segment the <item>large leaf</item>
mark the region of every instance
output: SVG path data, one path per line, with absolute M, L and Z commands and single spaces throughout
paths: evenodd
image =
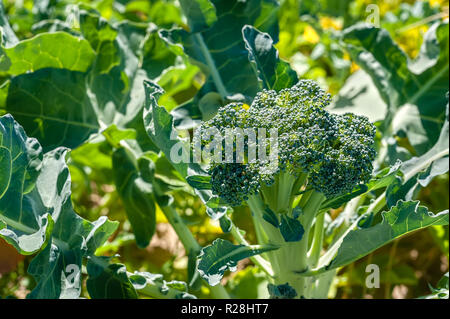
M 156 228 L 156 211 L 155 200 L 153 194 L 153 188 L 152 183 L 154 166 L 152 162 L 144 158 L 141 159 L 139 164 L 131 153 L 124 148 L 120 148 L 113 153 L 113 171 L 116 188 L 124 204 L 127 215 L 132 227 L 139 247 L 144 248 L 148 246 Z
M 85 74 L 80 72 L 48 68 L 39 70 L 33 73 L 23 74 L 13 78 L 9 86 L 6 104 L 6 112 L 10 113 L 24 126 L 31 136 L 38 138 L 46 151 L 59 146 L 65 146 L 71 148 L 77 147 L 93 133 L 97 132 L 99 127 L 94 109 L 87 91 Z
M 390 184 L 387 190 L 387 204 L 390 206 L 394 206 L 398 200 L 402 199 L 411 200 L 421 187 L 426 187 L 434 177 L 447 173 L 449 170 L 449 134 L 448 105 L 447 103 L 447 117 L 438 140 L 434 146 L 424 154 L 418 157 L 414 157 L 400 165 L 400 169 L 404 175 L 404 180 L 398 178 Z
M 216 11 L 214 5 L 208 0 L 180 0 L 180 4 L 182 8 L 184 14 L 187 18 L 187 20 L 192 32 L 198 32 L 204 29 L 209 27 L 217 21 Z
M 413 231 L 434 225 L 448 225 L 449 221 L 449 215 L 448 210 L 434 215 L 424 206 L 419 206 L 419 202 L 407 202 L 399 201 L 398 204 L 389 211 L 383 213 L 383 220 L 381 223 L 369 228 L 353 230 L 344 239 L 339 249 L 336 257 L 327 268 L 332 269 L 346 265 L 367 255 L 371 252 L 397 238 Z
M 252 64 L 249 60 L 242 34 L 242 28 L 246 25 L 252 25 L 260 30 L 269 34 L 276 44 L 278 40 L 278 26 L 277 19 L 278 3 L 273 0 L 253 0 L 249 1 L 229 0 L 211 0 L 216 10 L 217 21 L 208 28 L 202 27 L 200 32 L 189 32 L 182 29 L 163 30 L 159 33 L 177 55 L 185 55 L 194 63 L 199 66 L 207 77 L 206 82 L 195 98 L 193 103 L 185 104 L 186 115 L 200 114 L 206 111 L 199 109 L 199 102 L 209 93 L 214 93 L 215 99 L 220 102 L 208 106 L 207 114 L 215 112 L 221 105 L 225 104 L 228 97 L 239 95 L 239 98 L 243 98 L 242 94 L 252 98 L 262 87 L 254 71 Z M 189 14 L 185 13 L 188 17 L 192 19 Z M 199 3 L 204 1 L 194 1 Z
M 163 107 L 157 104 L 158 99 L 164 91 L 155 83 L 149 81 L 144 83 L 147 97 L 144 113 L 144 123 L 147 133 L 153 142 L 166 156 L 173 166 L 183 178 L 187 179 L 191 176 L 200 175 L 207 175 L 204 171 L 198 164 L 190 162 L 190 149 L 189 144 L 179 138 L 177 131 L 174 127 L 173 120 L 173 116 Z M 213 219 L 218 219 L 226 213 L 226 207 L 218 207 L 212 208 L 207 205 L 207 212 Z M 197 195 L 201 198 L 204 203 L 208 203 L 213 196 L 210 190 L 203 190 L 195 189 Z M 174 154 L 179 154 L 179 151 L 188 155 L 176 162 L 173 158 Z
M 35 298 L 78 298 L 81 287 L 80 276 L 82 257 L 92 255 L 95 251 L 117 228 L 117 224 L 110 222 L 104 217 L 92 223 L 87 221 L 76 215 L 72 208 L 69 170 L 65 162 L 67 150 L 61 147 L 43 155 L 42 149 L 37 140 L 27 137 L 22 127 L 9 114 L 0 118 L 0 167 L 11 167 L 8 174 L 2 175 L 0 187 L 3 191 L 0 197 L 0 219 L 3 225 L 0 231 L 0 236 L 17 249 L 21 254 L 31 254 L 38 253 L 31 263 L 28 270 L 36 279 L 37 285 L 28 297 Z
M 388 211 L 382 213 L 383 218 L 382 222 L 372 227 L 357 229 L 358 222 L 357 220 L 353 225 L 354 229 L 350 228 L 343 238 L 336 243 L 339 247 L 333 259 L 329 263 L 327 253 L 322 257 L 318 269 L 311 272 L 316 274 L 347 265 L 365 256 L 398 238 L 414 231 L 435 225 L 449 225 L 449 214 L 448 210 L 435 214 L 429 212 L 427 208 L 419 205 L 419 201 L 410 201 L 408 202 L 400 201 Z M 365 218 L 363 215 L 360 219 Z
M 252 64 L 253 65 L 258 78 L 261 82 L 264 89 L 272 89 L 278 91 L 282 89 L 291 87 L 298 82 L 297 74 L 289 65 L 287 62 L 280 60 L 277 49 L 273 45 L 273 41 L 269 34 L 261 32 L 252 26 L 246 25 L 242 30 L 243 37 L 246 49 L 249 53 L 249 59 Z
M 16 53 L 15 61 L 9 70 L 17 73 L 24 71 L 20 59 L 30 59 L 27 52 L 43 52 L 39 55 L 33 56 L 35 66 L 29 66 L 26 70 L 35 72 L 16 76 L 3 89 L 6 94 L 6 105 L 0 106 L 17 118 L 31 135 L 39 139 L 46 151 L 58 146 L 76 148 L 87 140 L 90 135 L 113 124 L 120 128 L 132 128 L 136 130 L 138 144 L 144 151 L 156 149 L 145 132 L 142 122 L 142 113 L 145 97 L 143 81 L 149 79 L 149 75 L 156 78 L 168 67 L 173 64 L 175 57 L 159 37 L 154 25 L 141 24 L 124 21 L 116 24 L 111 24 L 96 14 L 80 10 L 80 23 L 81 39 L 64 32 L 44 33 L 32 39 L 20 42 L 4 56 L 10 62 L 8 56 L 14 57 L 13 52 L 23 50 L 26 54 Z M 83 48 L 79 60 L 74 67 L 71 63 L 72 59 L 77 56 L 77 48 Z M 60 63 L 55 62 L 56 57 L 64 62 Z M 82 73 L 73 70 L 86 71 Z
M 212 286 L 219 284 L 226 270 L 234 271 L 236 270 L 237 262 L 243 259 L 257 255 L 269 251 L 277 249 L 277 246 L 270 245 L 260 246 L 234 245 L 228 241 L 220 239 L 216 239 L 210 246 L 203 248 L 198 258 L 198 263 L 197 268 L 201 276 Z
M 84 72 L 89 68 L 94 58 L 95 54 L 88 41 L 73 36 L 64 32 L 58 32 L 54 33 L 40 34 L 32 38 L 20 42 L 14 46 L 9 48 L 3 49 L 4 55 L 0 57 L 0 71 L 5 71 L 12 75 L 16 75 L 24 73 L 31 72 L 44 68 L 58 68 Z
M 371 77 L 388 107 L 386 128 L 390 125 L 396 112 L 405 104 L 416 105 L 416 111 L 420 116 L 419 123 L 413 117 L 413 122 L 408 122 L 410 118 L 401 117 L 402 125 L 396 124 L 397 134 L 406 134 L 418 153 L 422 154 L 432 146 L 438 138 L 445 114 L 446 94 L 448 90 L 449 65 L 448 32 L 448 22 L 436 22 L 428 31 L 424 38 L 424 42 L 418 58 L 411 62 L 406 54 L 396 45 L 386 30 L 380 29 L 367 24 L 358 24 L 343 31 L 343 41 L 352 57 Z
M 89 277 L 86 283 L 90 297 L 94 299 L 137 299 L 138 295 L 127 275 L 126 267 L 121 264 L 107 264 L 107 261 L 99 258 L 94 258 L 87 263 L 87 270 Z
M 334 98 L 329 110 L 334 113 L 342 114 L 350 112 L 356 114 L 368 117 L 371 122 L 375 122 L 385 119 L 387 106 L 386 104 L 380 95 L 370 76 L 363 70 L 359 70 L 350 75 L 339 92 Z

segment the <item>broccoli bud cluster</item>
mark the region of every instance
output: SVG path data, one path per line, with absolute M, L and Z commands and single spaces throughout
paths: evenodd
M 239 103 L 233 103 L 220 108 L 216 116 L 202 125 L 201 130 L 214 127 L 223 135 L 227 129 L 237 128 L 258 130 L 262 128 L 267 130 L 276 129 L 278 134 L 278 166 L 275 172 L 268 172 L 265 168 L 266 162 L 251 162 L 237 163 L 211 162 L 208 171 L 211 176 L 212 191 L 233 206 L 238 206 L 250 196 L 258 193 L 261 185 L 273 185 L 277 173 L 286 172 L 296 177 L 306 173 L 308 186 L 328 197 L 350 192 L 357 184 L 368 182 L 373 168 L 372 163 L 376 154 L 374 147 L 375 127 L 366 117 L 350 114 L 339 115 L 330 113 L 324 108 L 330 104 L 331 98 L 316 82 L 309 80 L 302 80 L 294 86 L 280 91 L 264 90 L 258 93 L 249 108 Z

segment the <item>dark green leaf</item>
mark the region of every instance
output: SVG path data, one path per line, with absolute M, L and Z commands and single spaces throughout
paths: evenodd
M 344 238 L 335 257 L 330 264 L 326 266 L 327 270 L 333 269 L 344 266 L 361 258 L 367 255 L 380 247 L 385 245 L 397 238 L 419 229 L 434 225 L 448 225 L 449 221 L 449 215 L 448 210 L 434 215 L 424 206 L 419 206 L 419 202 L 409 202 L 399 201 L 396 206 L 391 208 L 391 210 L 383 213 L 383 221 L 373 227 L 351 230 Z
M 197 268 L 201 276 L 212 286 L 219 284 L 226 270 L 234 271 L 236 270 L 237 262 L 243 259 L 269 251 L 277 249 L 278 247 L 270 245 L 262 246 L 256 246 L 234 245 L 228 241 L 220 239 L 216 239 L 210 246 L 203 248 L 199 256 L 199 260 Z
M 302 225 L 298 219 L 294 219 L 284 214 L 281 214 L 281 222 L 279 226 L 280 231 L 283 237 L 286 242 L 295 242 L 299 241 L 303 238 L 304 230 L 304 229 Z
M 188 22 L 192 32 L 198 32 L 203 30 L 209 27 L 217 21 L 216 11 L 214 5 L 208 0 L 180 0 L 180 4 L 184 14 L 187 18 Z
M 263 213 L 263 214 L 262 218 L 272 225 L 277 228 L 280 227 L 280 223 L 276 214 L 268 207 L 267 206 Z
M 92 223 L 80 218 L 73 210 L 71 200 L 71 187 L 69 170 L 65 162 L 67 150 L 63 148 L 56 149 L 43 155 L 41 147 L 37 140 L 27 137 L 22 127 L 8 114 L 0 118 L 0 145 L 3 155 L 0 159 L 1 168 L 11 166 L 10 178 L 2 178 L 2 193 L 0 197 L 0 218 L 3 227 L 0 231 L 0 236 L 13 246 L 22 254 L 37 254 L 32 260 L 28 271 L 36 280 L 37 284 L 28 297 L 33 298 L 78 298 L 81 286 L 80 276 L 82 257 L 89 256 L 114 232 L 118 225 L 108 221 L 104 216 Z M 7 186 L 3 183 L 9 179 Z
M 121 264 L 108 264 L 108 261 L 96 257 L 95 260 L 89 260 L 87 266 L 89 277 L 86 283 L 90 297 L 94 299 L 137 299 L 138 297 L 137 293 L 127 275 L 126 267 Z
M 118 192 L 124 204 L 128 219 L 132 226 L 136 239 L 137 244 L 141 248 L 147 247 L 156 229 L 156 210 L 155 201 L 152 183 L 153 181 L 153 171 L 148 172 L 147 177 L 137 166 L 137 161 L 131 153 L 124 148 L 120 148 L 113 153 L 113 171 L 115 184 Z M 152 162 L 146 160 L 152 168 L 154 171 L 154 166 Z
M 211 189 L 211 186 L 210 181 L 211 177 L 209 176 L 195 175 L 191 175 L 193 176 L 188 176 L 186 179 L 189 185 L 196 189 L 203 190 L 207 190 Z
M 298 82 L 297 74 L 290 66 L 287 62 L 280 60 L 277 49 L 273 45 L 273 41 L 269 34 L 261 32 L 252 26 L 246 25 L 242 30 L 245 46 L 249 54 L 249 59 L 255 70 L 257 76 L 264 89 L 272 89 L 278 91 L 292 86 Z
M 268 290 L 270 295 L 270 299 L 294 299 L 297 295 L 297 293 L 293 287 L 291 287 L 287 282 L 286 284 L 278 285 L 268 284 Z
M 62 69 L 42 69 L 33 73 L 23 74 L 13 78 L 10 83 L 6 102 L 6 112 L 10 113 L 26 128 L 30 135 L 39 139 L 46 151 L 62 145 L 71 148 L 77 147 L 93 133 L 97 132 L 99 127 L 94 109 L 87 92 L 84 73 Z

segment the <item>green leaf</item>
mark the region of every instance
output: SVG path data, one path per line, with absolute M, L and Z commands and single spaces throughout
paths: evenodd
M 263 213 L 263 219 L 265 220 L 272 225 L 277 228 L 280 227 L 280 223 L 276 214 L 268 207 L 266 207 Z
M 62 69 L 46 68 L 32 73 L 19 75 L 11 79 L 8 91 L 5 111 L 10 113 L 24 126 L 31 136 L 36 137 L 42 144 L 45 150 L 49 150 L 59 146 L 74 148 L 78 146 L 92 134 L 98 131 L 99 126 L 94 108 L 87 92 L 84 73 Z
M 173 123 L 173 116 L 163 107 L 158 105 L 157 99 L 165 92 L 156 84 L 147 80 L 144 84 L 146 92 L 146 101 L 144 113 L 144 123 L 147 133 L 153 142 L 166 156 L 173 166 L 184 179 L 189 178 L 195 180 L 195 176 L 206 176 L 206 173 L 198 164 L 190 163 L 190 149 L 188 144 L 177 137 L 177 133 Z M 218 219 L 226 213 L 226 208 L 222 206 L 212 207 L 207 205 L 207 213 L 214 219 Z M 195 189 L 196 193 L 206 205 L 213 197 L 211 190 L 203 190 Z M 185 156 L 178 161 L 173 160 L 173 150 L 181 150 Z
M 96 299 L 137 299 L 138 295 L 127 274 L 126 267 L 121 264 L 107 264 L 107 261 L 96 257 L 94 260 L 89 259 L 87 266 L 87 270 L 89 277 L 86 283 L 87 289 L 91 298 Z
M 287 282 L 286 284 L 278 285 L 268 284 L 268 290 L 270 295 L 270 299 L 294 299 L 297 295 L 297 293 L 293 287 L 291 287 Z
M 195 175 L 191 176 L 188 176 L 186 179 L 189 185 L 196 189 L 203 190 L 207 190 L 211 189 L 211 182 L 210 184 L 211 177 L 209 176 Z
M 17 75 L 45 68 L 58 68 L 76 71 L 85 72 L 91 65 L 94 59 L 95 55 L 88 41 L 76 37 L 64 32 L 57 32 L 55 33 L 46 33 L 40 34 L 30 39 L 24 40 L 9 48 L 3 49 L 4 55 L 0 57 L 0 70 L 8 73 L 11 75 Z
M 229 233 L 232 229 L 233 226 L 232 221 L 226 214 L 219 219 L 220 225 L 221 228 L 224 233 Z
M 287 62 L 280 60 L 277 49 L 273 45 L 273 41 L 269 34 L 261 32 L 252 26 L 246 25 L 242 30 L 245 46 L 249 54 L 249 59 L 253 66 L 259 80 L 262 84 L 262 87 L 266 89 L 272 89 L 278 91 L 292 86 L 298 82 L 297 74 L 290 66 Z
M 302 225 L 298 219 L 295 219 L 285 215 L 286 214 L 281 214 L 281 221 L 279 227 L 281 234 L 286 242 L 295 242 L 300 241 L 303 237 L 304 233 L 304 229 Z
M 394 240 L 411 232 L 434 225 L 448 225 L 449 221 L 449 215 L 448 210 L 433 215 L 425 206 L 419 206 L 419 201 L 413 201 L 409 202 L 399 201 L 396 206 L 391 208 L 389 211 L 382 213 L 383 219 L 381 223 L 369 228 L 351 230 L 344 238 L 334 259 L 325 268 L 329 270 L 347 265 L 367 255 Z
M 216 10 L 217 21 L 208 28 L 204 29 L 200 32 L 188 32 L 182 29 L 162 30 L 160 35 L 177 55 L 185 54 L 197 64 L 207 76 L 206 82 L 199 94 L 197 101 L 207 93 L 212 91 L 220 94 L 222 98 L 239 93 L 249 96 L 254 96 L 260 89 L 260 85 L 255 75 L 247 54 L 242 36 L 242 28 L 246 25 L 252 25 L 264 32 L 268 32 L 277 43 L 278 29 L 277 19 L 278 3 L 273 0 L 258 0 L 250 1 L 228 0 L 211 0 Z
M 36 280 L 37 285 L 29 295 L 28 298 L 78 298 L 81 287 L 80 275 L 82 258 L 94 254 L 95 250 L 107 240 L 117 227 L 117 223 L 107 221 L 105 216 L 92 223 L 80 218 L 73 210 L 71 200 L 71 187 L 69 171 L 65 161 L 67 150 L 63 148 L 56 149 L 43 155 L 41 146 L 36 139 L 27 137 L 22 127 L 15 121 L 11 115 L 0 116 L 0 147 L 6 155 L 8 151 L 10 156 L 1 158 L 2 166 L 12 159 L 11 165 L 11 178 L 0 200 L 0 217 L 3 227 L 0 231 L 0 236 L 13 246 L 22 254 L 28 255 L 38 253 L 31 261 L 28 271 Z
M 243 259 L 269 251 L 277 249 L 277 246 L 269 245 L 257 245 L 253 246 L 239 245 L 234 245 L 230 242 L 222 239 L 217 239 L 209 246 L 203 248 L 198 258 L 198 263 L 197 268 L 201 276 L 212 286 L 219 284 L 226 270 L 234 271 L 236 270 L 237 262 Z
M 104 19 L 97 15 L 89 13 L 85 10 L 81 10 L 79 16 L 80 30 L 84 38 L 89 42 L 91 46 L 97 54 L 94 67 L 94 70 L 99 73 L 107 73 L 115 66 L 120 65 L 120 56 L 118 52 L 118 46 L 115 40 L 117 36 L 118 32 L 117 28 L 113 27 Z
M 329 108 L 330 112 L 340 114 L 344 114 L 349 112 L 368 117 L 371 122 L 374 122 L 386 119 L 387 106 L 385 101 L 381 98 L 380 94 L 369 75 L 365 71 L 360 69 L 349 76 L 342 87 L 334 98 L 332 104 Z
M 434 146 L 424 154 L 418 157 L 414 157 L 400 165 L 400 169 L 404 176 L 404 180 L 397 179 L 390 184 L 387 190 L 387 195 L 386 197 L 388 206 L 394 206 L 399 199 L 405 199 L 409 200 L 413 199 L 421 187 L 426 187 L 431 181 L 435 177 L 439 175 L 444 174 L 449 171 L 449 163 L 448 159 L 449 153 L 449 132 L 448 109 L 448 103 L 447 106 L 447 117 L 438 140 Z
M 203 30 L 209 27 L 217 21 L 216 11 L 214 5 L 208 0 L 180 0 L 180 4 L 184 14 L 187 18 L 189 26 L 192 32 L 198 32 Z
M 196 299 L 196 297 L 192 295 L 187 292 L 187 285 L 185 282 L 177 281 L 172 281 L 168 282 L 164 280 L 162 275 L 158 274 L 154 274 L 146 272 L 135 272 L 135 273 L 128 275 L 135 289 L 141 292 L 154 298 L 163 299 Z
M 4 45 L 8 47 L 15 45 L 18 41 L 18 39 L 15 34 L 10 25 L 6 16 L 3 3 L 0 3 L 0 45 Z M 1 49 L 0 52 L 1 54 Z
M 123 140 L 132 139 L 136 139 L 136 131 L 132 129 L 119 129 L 114 123 L 101 133 L 103 134 L 110 145 L 117 148 L 120 147 L 120 142 Z
M 156 229 L 156 209 L 152 183 L 153 181 L 154 163 L 147 159 L 141 159 L 142 162 L 146 162 L 149 168 L 149 176 L 144 176 L 144 172 L 139 170 L 137 161 L 131 153 L 124 148 L 120 148 L 113 153 L 112 162 L 113 160 L 113 172 L 116 188 L 123 202 L 128 219 L 130 221 L 137 243 L 140 248 L 144 248 L 148 246 L 153 235 Z
M 433 288 L 433 287 L 429 285 L 432 292 L 432 294 L 418 298 L 421 299 L 449 299 L 449 273 L 447 272 L 439 281 L 436 288 Z
M 370 75 L 380 94 L 388 106 L 385 127 L 389 127 L 395 115 L 403 105 L 408 104 L 417 106 L 416 112 L 420 113 L 420 123 L 414 118 L 397 117 L 404 123 L 396 125 L 400 132 L 393 132 L 399 134 L 406 128 L 405 133 L 418 153 L 423 155 L 437 140 L 442 126 L 445 113 L 446 93 L 448 89 L 449 65 L 448 32 L 448 21 L 434 23 L 427 32 L 418 58 L 411 62 L 407 56 L 394 42 L 386 30 L 377 28 L 367 24 L 358 24 L 343 31 L 343 41 L 352 58 Z

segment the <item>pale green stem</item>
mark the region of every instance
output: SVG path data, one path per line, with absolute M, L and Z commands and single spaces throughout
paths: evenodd
M 317 192 L 304 194 L 309 197 L 309 200 L 304 200 L 305 204 L 302 208 L 303 212 L 302 216 L 300 217 L 304 232 L 302 240 L 298 242 L 286 242 L 283 247 L 276 251 L 279 262 L 280 271 L 278 282 L 280 284 L 288 283 L 291 286 L 297 291 L 298 297 L 307 297 L 306 295 L 309 279 L 299 275 L 295 272 L 308 269 L 308 258 L 307 258 L 309 239 L 309 234 L 314 217 L 319 209 L 321 204 L 325 200 L 325 196 Z
M 317 215 L 314 228 L 314 235 L 311 249 L 309 255 L 309 267 L 312 268 L 316 267 L 319 260 L 323 245 L 324 229 L 323 225 L 324 223 L 325 213 L 321 213 Z
M 277 192 L 277 202 L 276 213 L 289 213 L 291 208 L 289 206 L 291 203 L 292 193 L 293 187 L 296 181 L 296 177 L 288 173 L 280 173 L 280 174 Z
M 250 257 L 250 261 L 251 260 L 270 276 L 273 277 L 274 275 L 273 271 L 268 261 L 258 255 Z M 237 227 L 232 223 L 231 233 L 232 235 L 238 243 L 242 245 L 249 246 L 249 244 L 242 235 Z
M 196 240 L 189 229 L 176 211 L 173 206 L 169 205 L 170 206 L 160 206 L 161 209 L 169 222 L 172 226 L 179 238 L 188 254 L 192 251 L 199 252 L 201 249 L 201 247 Z M 222 285 L 213 286 L 215 287 L 210 286 L 212 296 L 216 299 L 229 299 L 230 297 L 225 289 Z
M 172 226 L 178 236 L 184 247 L 188 255 L 192 251 L 200 251 L 201 247 L 196 240 L 189 229 L 176 211 L 173 206 L 162 206 L 160 207 L 164 214 L 167 219 Z

